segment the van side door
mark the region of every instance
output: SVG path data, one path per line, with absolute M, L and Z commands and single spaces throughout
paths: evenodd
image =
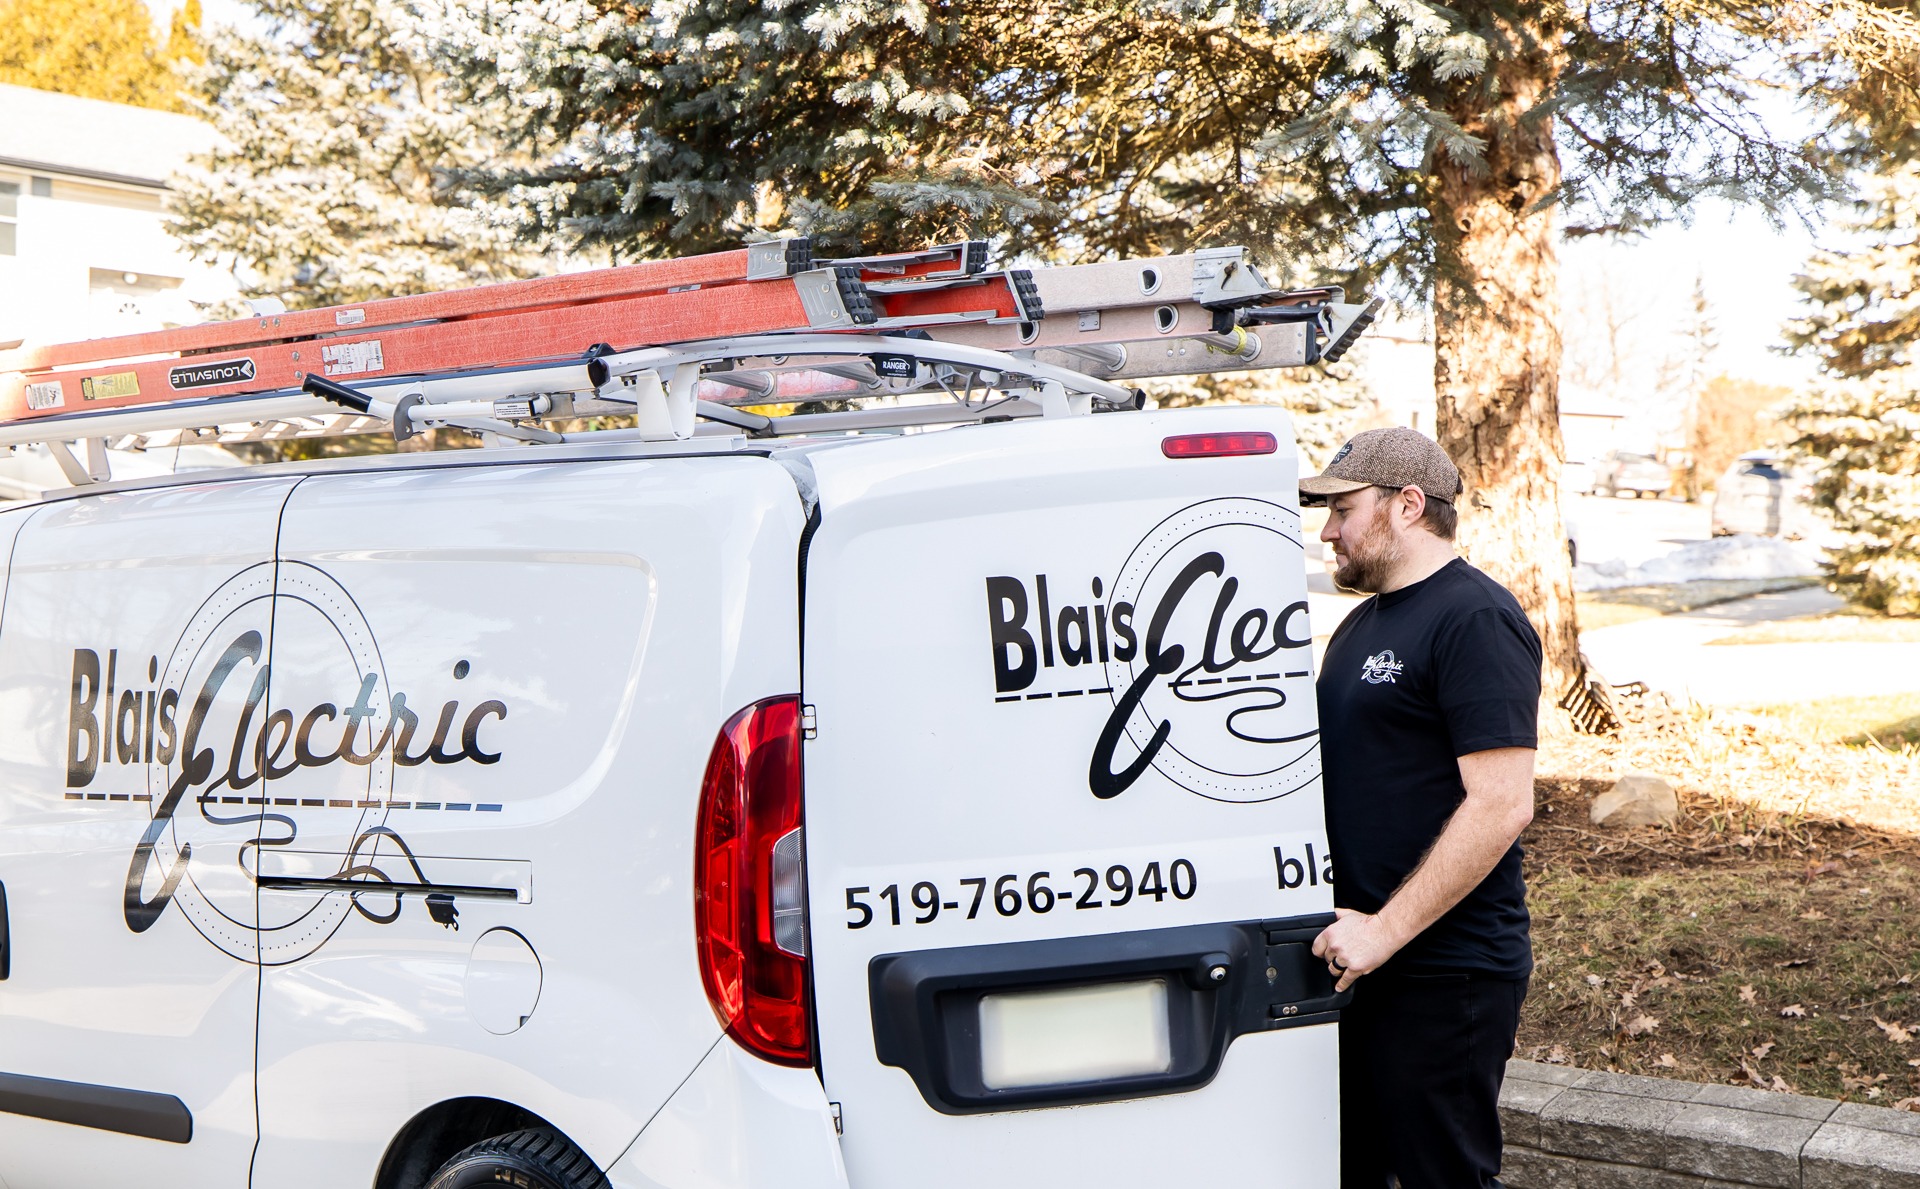
M 9 911 L 8 970 L 0 994 L 0 1179 L 10 1189 L 56 1189 L 121 1183 L 202 1188 L 246 1185 L 256 1134 L 253 1057 L 258 981 L 254 885 L 246 869 L 263 817 L 252 746 L 265 728 L 275 533 L 294 480 L 215 483 L 88 495 L 54 502 L 33 513 L 13 544 L 0 640 L 0 869 Z
M 389 468 L 309 478 L 287 504 L 280 542 L 272 701 L 293 739 L 268 773 L 276 826 L 259 847 L 262 982 L 259 1042 L 260 1147 L 253 1174 L 261 1189 L 372 1186 L 388 1143 L 422 1112 L 458 1101 L 494 1100 L 546 1119 L 603 1166 L 615 1161 L 722 1034 L 697 970 L 691 856 L 702 778 L 720 728 L 740 707 L 799 688 L 796 553 L 804 515 L 790 475 L 763 457 L 696 457 Z

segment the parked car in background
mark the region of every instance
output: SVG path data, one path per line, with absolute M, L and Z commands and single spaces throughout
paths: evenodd
M 1665 494 L 1671 486 L 1671 474 L 1666 464 L 1647 454 L 1616 450 L 1608 452 L 1594 467 L 1593 489 L 1596 494 L 1614 496 L 1623 491 L 1630 492 L 1637 498 L 1646 493 L 1657 497 Z
M 244 466 L 245 461 L 224 447 L 208 444 L 192 444 L 183 446 L 135 451 L 107 450 L 111 478 L 116 480 L 155 477 Z M 44 443 L 0 449 L 0 501 L 39 498 L 42 494 L 72 486 L 48 447 Z
M 1591 460 L 1583 458 L 1569 458 L 1563 463 L 1561 475 L 1561 487 L 1564 492 L 1572 494 L 1592 494 L 1595 483 L 1595 465 Z
M 1766 451 L 1753 451 L 1739 457 L 1717 481 L 1711 509 L 1711 532 L 1715 537 L 1742 533 L 1798 539 L 1812 534 L 1813 515 L 1805 500 L 1808 484 L 1805 476 L 1794 471 L 1779 455 Z

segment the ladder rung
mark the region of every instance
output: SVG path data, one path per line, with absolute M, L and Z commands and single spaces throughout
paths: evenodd
M 871 282 L 901 282 L 972 276 L 985 270 L 989 245 L 984 240 L 971 240 L 952 244 L 939 245 L 918 251 L 831 260 L 825 263 L 858 267 L 864 280 Z

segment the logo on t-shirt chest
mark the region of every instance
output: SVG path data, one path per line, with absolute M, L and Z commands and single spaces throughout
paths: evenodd
M 1397 660 L 1392 650 L 1384 650 L 1368 656 L 1361 669 L 1361 680 L 1369 684 L 1397 683 L 1397 679 L 1404 669 L 1404 662 Z

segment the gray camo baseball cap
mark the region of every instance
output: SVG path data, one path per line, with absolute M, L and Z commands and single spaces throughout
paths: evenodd
M 1416 430 L 1404 427 L 1391 427 L 1363 431 L 1344 444 L 1320 475 L 1301 478 L 1299 485 L 1303 504 L 1322 504 L 1330 497 L 1376 485 L 1395 489 L 1417 485 L 1428 498 L 1450 503 L 1465 489 L 1457 468 L 1435 441 Z

